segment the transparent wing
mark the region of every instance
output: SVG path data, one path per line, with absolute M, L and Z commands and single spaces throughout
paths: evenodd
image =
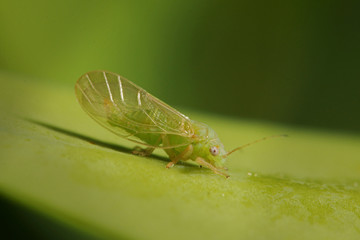
M 148 146 L 163 148 L 171 148 L 186 145 L 192 142 L 194 131 L 192 127 L 192 121 L 187 117 L 150 94 L 130 81 L 114 73 L 103 71 L 93 71 L 87 73 L 80 77 L 76 84 L 75 89 L 76 95 L 79 102 L 83 109 L 95 120 L 101 125 L 118 135 L 134 142 Z M 173 135 L 173 139 L 178 139 L 164 146 L 157 140 L 164 135 Z

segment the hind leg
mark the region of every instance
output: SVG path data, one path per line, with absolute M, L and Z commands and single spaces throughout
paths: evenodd
M 150 156 L 155 149 L 156 148 L 150 147 L 144 149 L 138 146 L 135 146 L 133 150 L 132 151 L 133 154 L 140 156 Z
M 150 156 L 155 149 L 157 147 L 148 147 L 144 149 L 138 146 L 135 146 L 133 150 L 132 151 L 133 154 L 141 156 Z M 162 136 L 158 136 L 160 137 L 158 138 L 153 146 L 159 146 L 161 142 L 162 138 Z

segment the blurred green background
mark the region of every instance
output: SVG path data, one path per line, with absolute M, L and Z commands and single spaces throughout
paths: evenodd
M 0 70 L 72 86 L 80 75 L 90 70 L 103 69 L 119 73 L 171 105 L 226 115 L 252 119 L 267 120 L 284 123 L 359 132 L 360 128 L 360 93 L 360 28 L 359 1 L 234 1 L 163 1 L 16 1 L 2 0 L 0 10 Z
M 243 172 L 236 172 L 243 177 L 225 184 L 240 183 L 252 190 L 243 194 L 253 203 L 252 195 L 261 199 L 253 205 L 265 202 L 265 210 L 271 212 L 271 205 L 260 198 L 264 196 L 275 197 L 268 202 L 278 202 L 273 193 L 287 190 L 286 185 L 276 179 L 280 187 L 270 191 L 268 195 L 261 192 L 263 187 L 274 186 L 259 178 L 260 183 L 254 187 L 245 180 L 247 170 L 278 169 L 277 173 L 288 174 L 284 169 L 299 169 L 300 173 L 308 172 L 314 180 L 338 171 L 337 180 L 343 180 L 347 173 L 354 182 L 345 188 L 352 194 L 342 195 L 342 190 L 329 194 L 326 204 L 330 206 L 323 214 L 334 224 L 324 224 L 327 231 L 340 222 L 347 227 L 348 222 L 358 224 L 359 209 L 354 202 L 358 203 L 358 177 L 359 165 L 357 161 L 356 145 L 360 131 L 360 1 L 304 0 L 300 1 L 196 0 L 168 1 L 164 0 L 150 1 L 38 1 L 18 1 L 2 0 L 0 4 L 0 73 L 3 79 L 24 79 L 45 85 L 29 106 L 36 106 L 33 102 L 38 100 L 47 89 L 55 89 L 59 92 L 54 105 L 61 100 L 65 103 L 55 110 L 52 103 L 42 104 L 34 114 L 47 111 L 62 123 L 41 121 L 72 130 L 81 126 L 81 120 L 72 120 L 73 115 L 60 118 L 52 113 L 72 104 L 80 109 L 75 100 L 63 90 L 73 88 L 77 79 L 87 71 L 101 69 L 119 73 L 170 105 L 195 112 L 208 112 L 215 122 L 220 122 L 214 115 L 234 117 L 239 125 L 215 126 L 229 136 L 238 136 L 226 127 L 240 126 L 236 134 L 246 137 L 255 136 L 256 121 L 279 123 L 280 129 L 300 129 L 293 143 L 280 142 L 277 148 L 270 144 L 267 151 L 256 150 L 258 155 L 266 156 L 259 162 L 249 156 L 236 163 Z M 71 230 L 48 217 L 40 215 L 34 210 L 19 206 L 5 196 L 0 196 L 0 211 L 5 222 L 0 223 L 1 228 L 17 234 L 21 237 L 34 236 L 38 239 L 63 239 L 70 235 L 75 239 L 88 239 L 92 237 Z M 312 216 L 323 209 L 322 203 L 316 206 L 316 200 L 329 193 L 323 191 L 321 183 L 306 207 L 315 207 L 308 212 Z M 303 234 L 307 225 L 288 224 L 285 218 L 283 233 L 290 232 L 295 236 Z M 34 163 L 32 175 L 42 177 L 35 172 L 38 154 L 42 149 L 42 145 L 31 154 L 30 148 L 24 151 Z M 255 210 L 254 223 L 273 216 L 267 212 L 263 215 L 262 209 L 249 207 L 249 211 Z M 349 214 L 329 215 L 335 202 L 339 202 Z M 332 135 L 336 131 L 355 133 L 354 138 L 347 141 Z M 53 138 L 42 143 L 50 153 L 55 146 L 60 148 L 73 141 L 51 145 Z M 306 200 L 312 187 L 306 185 L 305 191 L 296 187 L 294 192 Z M 54 151 L 57 160 L 46 165 L 52 167 L 68 158 Z M 86 176 L 104 178 L 101 169 L 95 173 L 86 170 Z M 144 164 L 115 155 L 114 159 L 125 162 Z M 246 120 L 256 120 L 253 128 L 247 130 Z M 0 105 L 12 105 L 10 100 L 5 96 Z M 26 169 L 19 167 L 22 179 L 26 179 Z M 291 205 L 283 211 L 297 210 L 298 204 Z M 82 158 L 69 154 L 71 160 L 82 162 Z M 342 202 L 335 197 L 345 199 L 353 194 L 350 202 Z M 19 102 L 29 98 L 20 91 Z M 285 193 L 285 206 L 295 200 L 288 198 Z M 349 230 L 359 233 L 359 227 L 355 226 Z M 223 138 L 236 146 L 232 138 Z M 101 157 L 93 156 L 98 159 L 109 156 L 102 152 Z M 16 133 L 24 129 L 15 125 Z M 314 222 L 304 217 L 305 224 Z M 67 173 L 64 168 L 59 170 L 59 174 Z M 3 138 L 1 142 L 7 144 L 8 138 Z M 330 134 L 318 137 L 319 132 Z M 43 101 L 49 101 L 50 92 Z M 5 128 L 2 132 L 14 134 Z M 274 228 L 274 237 L 280 228 Z M 91 125 L 85 125 L 84 129 L 91 129 Z M 178 174 L 182 177 L 192 177 L 185 174 Z M 63 197 L 72 200 L 73 195 Z M 82 135 L 89 132 L 78 130 Z M 68 112 L 76 111 L 70 106 Z M 322 132 L 313 129 L 331 130 Z M 26 109 L 27 115 L 33 109 Z M 53 179 L 47 179 L 50 186 Z M 317 227 L 323 225 L 315 221 Z M 67 184 L 59 186 L 66 189 Z M 291 180 L 296 177 L 289 174 Z M 83 193 L 83 198 L 90 196 Z M 38 172 L 46 171 L 45 167 Z

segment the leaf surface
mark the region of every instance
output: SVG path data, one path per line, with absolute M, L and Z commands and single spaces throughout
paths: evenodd
M 114 238 L 147 239 L 346 239 L 360 239 L 360 186 L 360 138 L 349 134 L 335 133 L 220 117 L 193 112 L 184 112 L 188 117 L 207 123 L 217 132 L 228 150 L 264 136 L 286 133 L 291 137 L 270 140 L 250 147 L 233 154 L 228 160 L 230 178 L 226 179 L 192 163 L 181 163 L 169 170 L 165 168 L 167 161 L 166 155 L 160 150 L 155 151 L 155 156 L 147 158 L 131 155 L 133 144 L 116 136 L 99 126 L 82 111 L 75 98 L 73 89 L 65 86 L 44 85 L 33 81 L 0 73 L 1 84 L 0 163 L 0 193 L 19 203 L 69 226 L 96 236 L 108 236 Z

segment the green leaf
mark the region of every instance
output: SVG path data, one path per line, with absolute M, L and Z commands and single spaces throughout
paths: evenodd
M 131 155 L 133 144 L 110 133 L 99 126 L 81 110 L 70 87 L 46 84 L 1 73 L 0 78 L 1 83 L 0 164 L 0 192 L 16 202 L 70 227 L 94 236 L 105 236 L 113 238 L 152 239 L 360 239 L 360 186 L 360 137 L 347 134 L 335 133 L 227 118 L 186 111 L 181 111 L 193 118 L 206 123 L 216 130 L 228 150 L 264 136 L 286 133 L 291 137 L 273 139 L 252 146 L 232 155 L 228 160 L 230 178 L 226 179 L 192 163 L 181 163 L 169 170 L 165 168 L 167 161 L 166 155 L 160 150 L 155 151 L 156 156 L 147 158 Z

